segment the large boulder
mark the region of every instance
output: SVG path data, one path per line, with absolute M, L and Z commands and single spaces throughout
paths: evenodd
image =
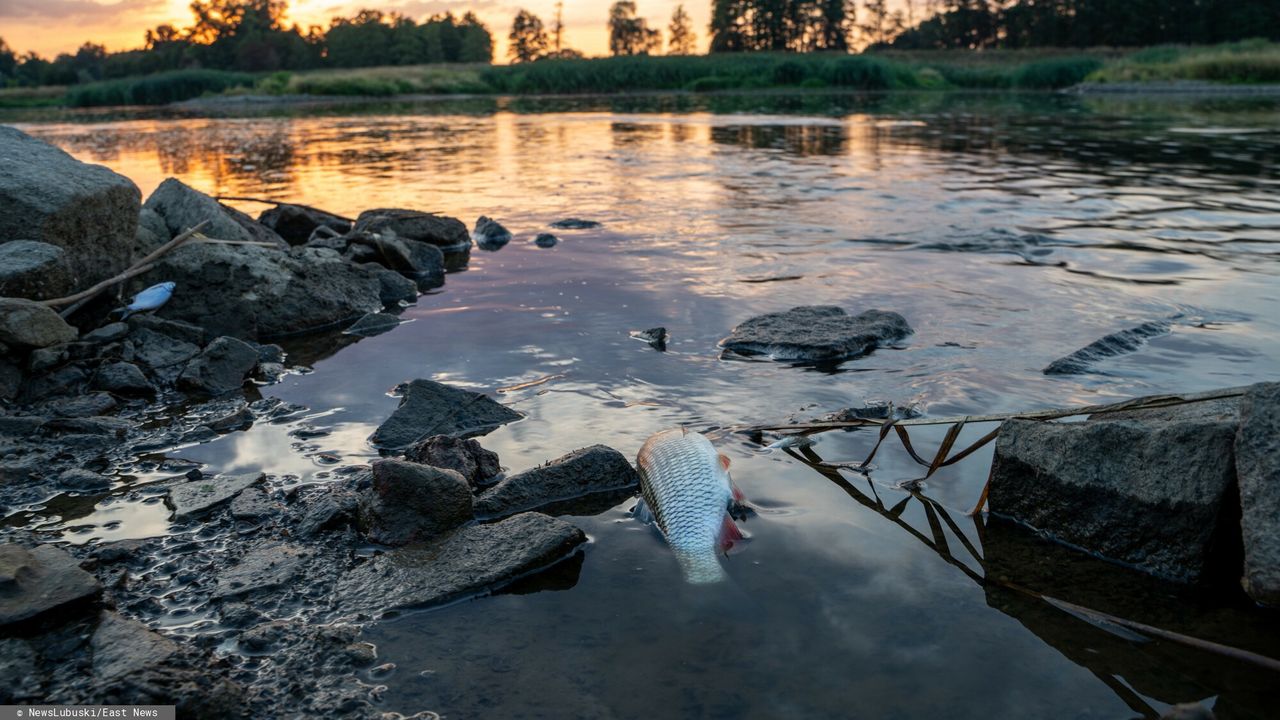
M 66 252 L 74 286 L 86 287 L 124 270 L 129 264 L 140 208 L 140 192 L 132 181 L 102 166 L 82 163 L 63 151 L 11 127 L 0 125 L 0 231 L 0 243 L 20 238 L 62 247 Z
M 402 545 L 429 540 L 472 519 L 472 495 L 466 480 L 455 471 L 398 460 L 387 459 L 373 462 L 371 487 L 360 498 L 359 518 L 361 528 L 372 541 L 388 545 Z
M 0 628 L 7 628 L 18 623 L 26 624 L 95 598 L 101 594 L 102 588 L 93 576 L 79 567 L 75 559 L 63 550 L 50 545 L 43 545 L 30 549 L 11 543 L 0 545 Z
M 281 204 L 265 211 L 259 215 L 258 222 L 274 231 L 290 245 L 305 245 L 317 228 L 324 227 L 331 229 L 340 234 L 348 232 L 352 225 L 350 220 L 312 207 L 290 204 Z
M 1260 603 L 1280 608 L 1280 383 L 1261 383 L 1250 387 L 1240 403 L 1241 424 L 1234 446 L 1241 505 L 1241 526 L 1244 549 L 1244 587 L 1253 599 Z
M 401 394 L 400 406 L 370 437 L 371 443 L 383 449 L 396 450 L 407 448 L 422 439 L 434 435 L 447 435 L 466 437 L 484 434 L 502 425 L 522 418 L 519 413 L 496 402 L 483 394 L 424 379 L 417 379 L 396 388 Z
M 44 348 L 74 341 L 78 335 L 76 329 L 68 324 L 52 309 L 44 305 L 29 300 L 13 298 L 0 298 L 0 343 L 11 346 L 31 348 Z
M 181 246 L 158 261 L 157 268 L 137 282 L 139 288 L 163 281 L 174 281 L 177 287 L 170 301 L 157 312 L 161 317 L 184 321 L 204 328 L 211 334 L 261 341 L 339 327 L 369 312 L 382 309 L 382 282 L 372 270 L 346 262 L 333 251 L 311 248 L 278 249 L 253 246 L 197 243 Z
M 259 357 L 258 349 L 238 339 L 227 337 L 219 337 L 212 342 L 196 357 L 186 367 L 178 378 L 179 387 L 216 396 L 241 389 L 246 378 L 258 363 Z
M 175 178 L 168 178 L 157 188 L 147 200 L 144 207 L 160 216 L 164 221 L 171 238 L 203 222 L 208 222 L 201 231 L 206 237 L 243 242 L 265 242 L 284 246 L 285 242 L 273 231 L 250 218 L 243 213 L 220 203 L 211 197 L 193 189 Z
M 1130 413 L 1123 417 L 1104 416 L 1084 422 L 1069 423 L 1010 420 L 1001 425 L 991 476 L 989 500 L 991 512 L 1032 526 L 1053 538 L 1162 577 L 1189 583 L 1206 579 L 1220 556 L 1227 563 L 1236 539 L 1228 501 L 1235 476 L 1233 448 L 1238 420 L 1233 404 L 1199 404 Z
M 639 477 L 625 457 L 618 451 L 603 445 L 595 445 L 569 453 L 546 464 L 506 478 L 476 498 L 475 509 L 477 516 L 482 518 L 501 517 L 598 492 L 610 492 L 636 487 Z
M 371 615 L 392 610 L 439 605 L 470 596 L 492 591 L 518 578 L 567 558 L 586 538 L 582 531 L 568 523 L 539 513 L 525 513 L 494 523 L 464 527 L 436 544 L 402 548 L 380 555 L 349 572 L 340 579 L 335 590 L 335 606 L 347 613 Z
M 459 219 L 412 210 L 398 209 L 375 209 L 362 212 L 356 220 L 354 231 L 386 235 L 388 231 L 399 238 L 423 242 L 437 247 L 443 252 L 447 270 L 455 270 L 464 267 L 468 262 L 472 241 L 466 227 Z
M 725 350 L 742 355 L 763 355 L 776 360 L 813 362 L 838 360 L 864 355 L 881 345 L 901 340 L 914 331 L 899 313 L 872 309 L 853 317 L 837 306 L 799 306 L 784 312 L 769 313 L 751 318 L 734 328 L 730 336 L 719 342 Z
M 37 300 L 45 300 L 69 295 L 74 289 L 73 275 L 64 249 L 51 244 L 27 240 L 15 240 L 0 244 L 0 297 L 16 297 Z

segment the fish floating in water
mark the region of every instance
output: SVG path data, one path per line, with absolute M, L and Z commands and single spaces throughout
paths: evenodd
M 131 303 L 119 311 L 122 312 L 121 320 L 125 319 L 135 313 L 158 309 L 168 302 L 171 297 L 176 286 L 175 282 L 163 282 L 148 288 L 135 295 Z
M 710 441 L 699 433 L 675 429 L 657 433 L 646 440 L 636 458 L 644 501 L 676 557 L 687 582 L 695 584 L 715 583 L 727 577 L 717 555 L 718 551 L 725 552 L 744 537 L 729 512 L 741 496 L 733 485 L 728 471 L 730 458 L 718 453 Z
M 775 441 L 764 446 L 764 450 L 773 450 L 791 448 L 798 448 L 809 447 L 817 443 L 822 438 L 814 436 L 799 434 L 786 435 Z

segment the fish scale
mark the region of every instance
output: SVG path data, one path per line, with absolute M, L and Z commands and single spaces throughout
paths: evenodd
M 712 443 L 702 434 L 676 429 L 657 433 L 647 440 L 637 455 L 642 494 L 663 534 L 681 566 L 687 581 L 694 583 L 717 582 L 726 576 L 716 554 L 721 545 L 733 492 L 728 473 Z

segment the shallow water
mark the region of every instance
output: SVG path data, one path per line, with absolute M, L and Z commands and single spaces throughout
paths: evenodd
M 942 416 L 1101 402 L 1134 395 L 1233 386 L 1275 378 L 1280 367 L 1280 132 L 1275 101 L 1148 101 L 962 96 L 907 97 L 648 98 L 395 104 L 267 112 L 250 117 L 80 116 L 21 127 L 134 179 L 145 195 L 170 174 L 208 193 L 297 201 L 351 216 L 371 207 L 407 207 L 503 221 L 517 238 L 497 253 L 473 251 L 470 268 L 402 314 L 408 323 L 315 360 L 264 393 L 313 409 L 302 422 L 263 425 L 174 453 L 223 473 L 263 469 L 282 484 L 325 482 L 333 465 L 373 459 L 365 438 L 397 405 L 389 389 L 421 376 L 495 393 L 528 416 L 482 439 L 515 471 L 597 442 L 633 455 L 647 434 L 679 424 L 713 433 L 758 514 L 744 524 L 752 541 L 727 561 L 732 583 L 710 589 L 687 587 L 659 537 L 627 516 L 630 501 L 598 515 L 573 518 L 592 538 L 580 557 L 500 594 L 384 621 L 366 633 L 396 670 L 369 682 L 388 711 L 463 717 L 1153 717 L 1171 703 L 1205 701 L 1223 718 L 1266 717 L 1274 678 L 1246 666 L 1167 643 L 1124 639 L 1033 598 L 980 581 L 984 573 L 1116 614 L 1280 657 L 1280 626 L 1233 598 L 1196 597 L 967 517 L 986 476 L 991 450 L 937 473 L 924 488 L 934 508 L 893 487 L 921 472 L 896 445 L 878 454 L 872 476 L 825 477 L 786 453 L 767 453 L 729 428 L 886 401 Z M 829 368 L 719 359 L 715 343 L 748 316 L 801 304 L 897 310 L 917 331 L 899 346 Z M 117 497 L 37 507 L 30 524 L 75 543 L 167 533 L 164 506 L 121 495 L 141 481 L 123 473 Z M 1176 315 L 1172 332 L 1079 376 L 1045 376 L 1044 366 L 1108 333 Z M 874 442 L 870 433 L 830 434 L 815 450 L 826 460 L 861 460 Z M 551 250 L 531 243 L 553 220 L 573 216 L 601 221 L 600 230 L 562 230 Z M 665 353 L 629 337 L 627 332 L 662 325 L 673 337 Z M 931 448 L 942 432 L 912 435 Z M 301 439 L 300 424 L 327 434 Z

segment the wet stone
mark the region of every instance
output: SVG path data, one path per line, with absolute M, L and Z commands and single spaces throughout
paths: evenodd
M 487 251 L 497 251 L 510 242 L 513 236 L 511 232 L 497 221 L 482 215 L 477 221 L 471 235 L 480 249 Z
M 0 343 L 18 347 L 42 348 L 73 341 L 79 333 L 69 325 L 52 309 L 42 304 L 30 300 L 0 297 Z
M 154 386 L 137 366 L 128 362 L 117 362 L 105 365 L 99 368 L 93 377 L 92 384 L 93 388 L 127 396 L 153 395 L 156 391 Z
M 1244 547 L 1244 588 L 1255 601 L 1271 607 L 1280 607 L 1280 383 L 1261 383 L 1250 387 L 1240 404 L 1241 425 L 1235 439 L 1234 449 L 1241 504 L 1241 525 Z
M 0 684 L 0 703 L 12 704 L 40 698 L 43 684 L 37 666 L 38 658 L 30 643 L 20 638 L 0 638 L 0 676 L 6 680 Z
M 60 611 L 96 597 L 101 593 L 101 586 L 91 574 L 81 569 L 75 559 L 63 550 L 49 545 L 41 545 L 31 549 L 11 543 L 0 545 L 0 627 L 7 627 L 18 623 L 52 615 Z
M 428 438 L 418 443 L 406 451 L 406 458 L 414 462 L 455 471 L 462 475 L 473 488 L 488 485 L 489 481 L 501 472 L 498 454 L 481 447 L 479 442 L 473 439 L 464 439 L 446 435 L 436 435 Z
M 168 503 L 173 512 L 172 518 L 179 520 L 195 517 L 229 501 L 241 492 L 263 480 L 266 475 L 262 473 L 252 473 L 241 475 L 223 475 L 184 482 L 169 488 Z
M 559 239 L 556 235 L 549 233 L 539 233 L 534 239 L 534 244 L 540 248 L 550 248 L 554 247 L 558 244 Z
M 112 612 L 103 612 L 97 629 L 93 634 L 91 644 L 93 651 L 93 672 L 101 680 L 116 680 L 144 670 L 159 667 L 179 652 L 177 643 L 152 631 L 138 621 L 126 618 Z
M 258 362 L 258 352 L 256 348 L 240 340 L 224 336 L 214 340 L 184 369 L 178 380 L 179 387 L 188 390 L 202 392 L 215 396 L 232 392 L 241 388 L 246 378 Z
M 372 485 L 360 497 L 360 525 L 371 541 L 391 545 L 399 545 L 431 539 L 472 519 L 472 495 L 466 480 L 457 472 L 399 460 L 381 460 L 372 463 Z
M 203 328 L 190 323 L 164 318 L 148 313 L 144 313 L 130 316 L 127 323 L 131 330 L 145 329 L 168 336 L 199 347 L 205 345 L 205 332 Z
M 145 328 L 139 328 L 132 331 L 125 345 L 124 359 L 141 363 L 153 369 L 160 369 L 176 366 L 186 362 L 199 354 L 200 349 L 197 345 Z
M 110 394 L 103 392 L 95 392 L 76 397 L 59 398 L 44 403 L 41 407 L 45 413 L 61 417 L 87 417 L 105 414 L 115 409 L 118 404 Z
M 86 342 L 102 344 L 114 342 L 122 339 L 128 334 L 130 327 L 126 322 L 114 322 L 88 332 L 83 335 L 81 339 Z
M 401 386 L 402 397 L 399 407 L 371 436 L 370 441 L 384 449 L 403 449 L 428 436 L 445 434 L 463 437 L 484 434 L 502 425 L 522 418 L 520 414 L 494 401 L 483 394 L 423 379 L 419 379 Z
M 567 218 L 550 223 L 551 227 L 559 229 L 568 229 L 575 230 L 592 229 L 602 227 L 601 223 L 595 221 L 576 218 Z
M 98 473 L 82 469 L 71 469 L 60 474 L 57 481 L 59 486 L 68 490 L 81 491 L 99 491 L 108 489 L 111 484 L 111 479 Z
M 500 517 L 595 493 L 608 492 L 635 487 L 639 481 L 638 475 L 624 456 L 618 451 L 603 445 L 595 445 L 571 452 L 546 464 L 506 478 L 477 497 L 475 501 L 475 511 L 478 517 L 485 518 Z
M 1047 375 L 1060 375 L 1081 374 L 1092 372 L 1094 364 L 1101 360 L 1138 351 L 1150 338 L 1168 334 L 1173 324 L 1166 320 L 1146 322 L 1146 323 L 1108 335 L 1064 357 L 1055 360 L 1042 371 Z
M 265 491 L 259 488 L 249 488 L 233 499 L 230 505 L 230 510 L 232 517 L 238 520 L 251 521 L 268 517 L 275 513 L 277 508 L 276 503 L 272 501 Z
M 212 594 L 213 598 L 226 599 L 279 588 L 291 584 L 303 571 L 304 561 L 310 558 L 311 551 L 292 545 L 281 544 L 251 550 L 234 566 L 220 574 L 217 585 Z
M 742 355 L 762 355 L 776 360 L 809 362 L 838 360 L 865 355 L 879 346 L 900 340 L 912 334 L 913 330 L 902 316 L 893 312 L 872 309 L 851 317 L 841 308 L 834 306 L 799 306 L 784 312 L 771 313 L 754 317 L 734 328 L 730 336 L 719 342 L 725 350 Z

